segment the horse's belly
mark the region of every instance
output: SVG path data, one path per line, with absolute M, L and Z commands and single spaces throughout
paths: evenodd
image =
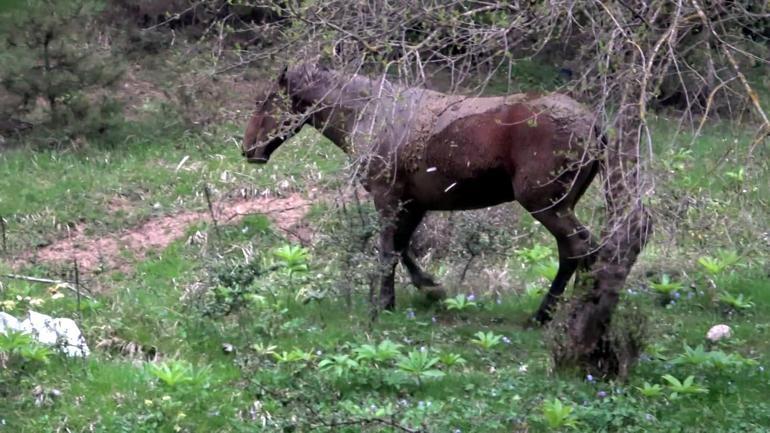
M 503 170 L 495 170 L 479 174 L 471 178 L 459 178 L 442 175 L 436 171 L 432 172 L 425 172 L 413 175 L 407 191 L 407 197 L 427 210 L 465 210 L 483 208 L 515 200 L 510 175 Z

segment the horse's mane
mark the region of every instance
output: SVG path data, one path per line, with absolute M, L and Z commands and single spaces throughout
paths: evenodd
M 345 105 L 371 97 L 385 97 L 401 93 L 406 89 L 384 78 L 372 79 L 358 73 L 348 73 L 331 69 L 315 62 L 304 62 L 289 68 L 282 73 L 279 82 L 292 93 L 317 89 L 331 95 L 336 93 L 338 102 Z

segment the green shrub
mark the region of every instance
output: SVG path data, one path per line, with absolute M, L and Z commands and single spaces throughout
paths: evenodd
M 23 6 L 0 15 L 0 85 L 8 93 L 14 96 L 13 102 L 3 110 L 6 116 L 21 118 L 34 124 L 41 140 L 47 144 L 67 144 L 67 140 L 101 134 L 114 127 L 119 120 L 120 107 L 105 89 L 117 83 L 123 72 L 119 63 L 96 39 L 95 17 L 102 3 L 94 0 L 57 1 L 53 0 L 27 0 Z

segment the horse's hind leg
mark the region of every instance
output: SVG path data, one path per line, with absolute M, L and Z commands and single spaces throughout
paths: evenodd
M 534 316 L 534 320 L 544 323 L 550 320 L 553 306 L 558 299 L 563 293 L 569 281 L 579 266 L 587 266 L 591 258 L 592 241 L 590 233 L 578 220 L 571 209 L 547 209 L 542 211 L 531 210 L 533 217 L 542 223 L 556 239 L 559 256 L 559 266 L 557 274 L 552 282 L 549 290 Z
M 406 268 L 413 284 L 420 289 L 429 289 L 428 297 L 440 299 L 445 296 L 443 289 L 437 284 L 432 276 L 420 268 L 412 256 L 409 247 L 412 235 L 425 215 L 425 211 L 415 206 L 411 206 L 408 204 L 400 210 L 397 220 L 394 244 L 396 252 L 400 254 L 402 262 Z

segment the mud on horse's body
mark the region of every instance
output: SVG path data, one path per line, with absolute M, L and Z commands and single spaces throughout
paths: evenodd
M 284 71 L 279 78 L 276 89 L 290 98 L 291 111 L 302 119 L 291 127 L 295 132 L 303 124 L 310 124 L 360 162 L 359 174 L 381 217 L 380 260 L 383 268 L 380 297 L 381 308 L 392 309 L 395 305 L 394 274 L 399 257 L 416 287 L 439 289 L 439 284 L 419 267 L 409 252 L 410 238 L 427 211 L 476 209 L 516 200 L 552 233 L 558 244 L 559 270 L 535 317 L 540 322 L 548 320 L 551 307 L 579 266 L 588 264 L 592 243 L 591 235 L 575 216 L 573 208 L 601 167 L 594 154 L 600 147 L 594 133 L 594 119 L 582 105 L 565 95 L 514 95 L 478 98 L 450 95 L 419 88 L 400 87 L 383 80 L 372 80 L 359 75 L 345 75 L 311 64 L 303 64 Z M 249 162 L 263 163 L 292 133 L 285 133 L 277 90 L 260 102 L 246 129 L 242 152 Z

